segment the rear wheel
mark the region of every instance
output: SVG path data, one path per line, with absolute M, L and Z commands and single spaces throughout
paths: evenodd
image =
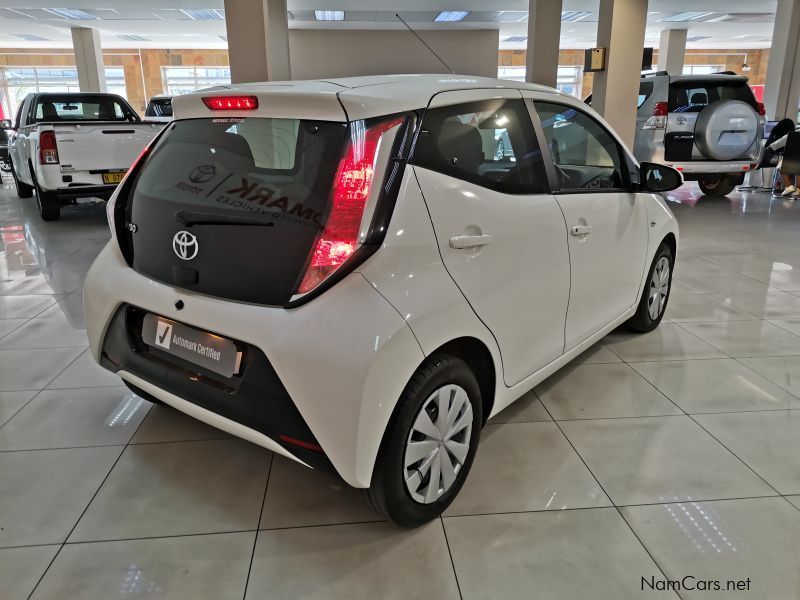
M 378 513 L 402 526 L 416 527 L 440 515 L 449 505 L 462 487 L 473 461 L 479 440 L 482 421 L 480 388 L 473 372 L 462 360 L 446 355 L 434 355 L 421 366 L 411 379 L 403 393 L 385 434 L 373 473 L 372 485 L 366 492 L 367 501 Z
M 17 176 L 14 166 L 12 162 L 11 171 L 15 185 L 17 195 L 21 198 L 28 198 L 32 197 L 33 193 L 33 187 L 20 181 Z
M 59 200 L 55 191 L 48 191 L 42 190 L 37 181 L 35 175 L 33 175 L 33 180 L 36 193 L 37 205 L 41 218 L 45 221 L 54 221 L 60 219 L 61 205 L 61 201 Z
M 667 244 L 662 243 L 657 252 L 649 271 L 647 280 L 636 312 L 633 317 L 626 322 L 626 326 L 631 330 L 642 333 L 651 331 L 659 325 L 663 317 L 670 294 L 674 259 L 671 249 Z
M 705 177 L 698 181 L 699 186 L 704 195 L 711 196 L 716 196 L 721 197 L 732 193 L 738 184 L 738 177 L 727 175 L 713 176 Z

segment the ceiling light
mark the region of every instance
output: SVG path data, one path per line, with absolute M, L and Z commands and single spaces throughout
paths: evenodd
M 562 11 L 561 18 L 562 21 L 571 22 L 576 22 L 580 21 L 584 19 L 592 14 L 591 12 L 583 11 Z
M 698 20 L 711 15 L 715 13 L 711 12 L 697 12 L 692 11 L 688 12 L 679 13 L 660 20 L 663 22 L 678 22 L 693 21 Z
M 11 36 L 22 40 L 29 41 L 47 41 L 48 38 L 43 37 L 33 34 L 10 34 Z
M 724 14 L 720 16 L 719 16 L 709 19 L 706 20 L 706 22 L 722 22 L 728 20 L 729 20 L 733 17 L 729 14 Z
M 527 36 L 511 36 L 504 39 L 503 38 L 503 42 L 524 42 L 528 40 Z
M 469 11 L 441 11 L 434 19 L 435 22 L 456 22 L 464 20 L 470 13 Z
M 77 9 L 55 8 L 44 8 L 43 10 L 59 17 L 72 20 L 95 20 L 99 19 L 98 17 L 82 10 Z
M 343 21 L 345 18 L 345 12 L 342 10 L 315 10 L 314 13 L 317 21 Z
M 180 9 L 180 11 L 191 19 L 201 21 L 224 20 L 224 14 L 222 10 L 216 9 Z
M 117 36 L 117 37 L 123 40 L 130 41 L 148 41 L 148 38 L 139 35 L 131 34 L 121 34 Z

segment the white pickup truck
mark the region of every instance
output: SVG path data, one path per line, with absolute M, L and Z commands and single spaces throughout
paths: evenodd
M 163 124 L 144 123 L 130 105 L 121 96 L 104 93 L 36 93 L 27 95 L 18 110 L 9 141 L 9 151 L 17 194 L 23 198 L 30 198 L 35 190 L 40 214 L 45 221 L 58 220 L 62 206 L 83 197 L 109 198 L 129 167 L 142 150 L 163 129 Z

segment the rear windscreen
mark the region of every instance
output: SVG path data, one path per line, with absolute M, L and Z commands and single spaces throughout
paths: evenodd
M 145 112 L 145 116 L 152 117 L 173 117 L 172 102 L 172 98 L 165 98 L 163 99 L 154 99 L 149 102 Z
M 669 93 L 669 112 L 698 112 L 713 102 L 721 100 L 739 100 L 745 102 L 757 110 L 757 104 L 751 89 L 745 81 L 699 81 L 692 81 L 674 82 L 670 84 Z
M 159 280 L 181 284 L 175 273 L 190 268 L 195 275 L 192 289 L 220 297 L 266 304 L 281 304 L 287 300 L 304 269 L 305 262 L 328 215 L 331 189 L 347 131 L 345 123 L 269 118 L 222 118 L 173 121 L 144 164 L 128 201 L 129 218 L 139 228 L 132 237 L 134 268 Z M 196 258 L 189 260 L 175 253 L 174 236 L 183 230 L 197 237 L 199 248 Z
M 37 100 L 34 111 L 34 118 L 36 122 L 64 122 L 87 121 L 113 121 L 132 122 L 139 121 L 138 115 L 120 98 L 112 96 L 96 96 L 88 95 L 60 97 L 56 95 L 47 96 L 40 96 Z

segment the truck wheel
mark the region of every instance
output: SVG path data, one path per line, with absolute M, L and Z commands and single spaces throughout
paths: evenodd
M 54 221 L 60 219 L 61 203 L 55 191 L 45 191 L 41 189 L 34 175 L 33 178 L 36 194 L 37 204 L 41 218 L 45 221 Z
M 436 518 L 447 508 L 461 488 L 469 472 L 479 442 L 482 417 L 480 388 L 473 372 L 463 360 L 447 355 L 432 355 L 414 374 L 403 392 L 385 433 L 375 465 L 371 486 L 366 492 L 367 501 L 377 513 L 404 527 L 416 527 Z
M 33 187 L 20 181 L 17 176 L 15 169 L 12 162 L 11 171 L 15 185 L 16 190 L 18 197 L 23 198 L 28 198 L 32 197 L 33 193 Z
M 738 177 L 729 175 L 712 176 L 704 177 L 698 181 L 699 186 L 704 195 L 720 197 L 726 196 L 734 191 L 738 183 Z

